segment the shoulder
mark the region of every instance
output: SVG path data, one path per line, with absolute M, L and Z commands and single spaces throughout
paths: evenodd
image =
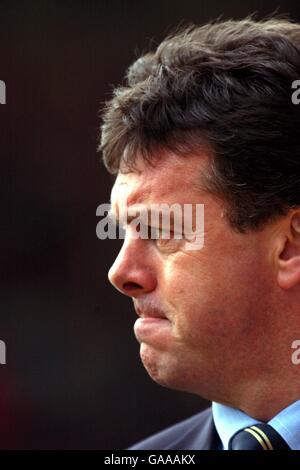
M 186 450 L 194 450 L 204 448 L 206 448 L 208 434 L 212 431 L 213 424 L 211 407 L 207 409 L 157 433 L 144 440 L 137 443 L 129 448 L 128 450 L 161 450 L 165 449 Z

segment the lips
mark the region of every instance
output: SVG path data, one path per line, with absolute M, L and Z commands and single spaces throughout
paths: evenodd
M 150 309 L 149 302 L 146 309 L 146 305 L 137 307 L 135 304 L 135 309 L 139 318 L 136 319 L 134 326 L 134 333 L 139 343 L 153 347 L 160 349 L 164 348 L 168 342 L 168 340 L 172 334 L 171 322 L 160 309 L 153 308 L 152 304 Z
M 167 317 L 161 311 L 154 309 L 141 309 L 140 307 L 136 307 L 136 311 L 139 317 L 142 318 L 161 318 L 166 319 Z

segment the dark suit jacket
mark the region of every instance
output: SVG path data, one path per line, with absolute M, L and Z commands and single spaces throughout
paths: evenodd
M 164 430 L 128 448 L 128 450 L 215 450 L 221 447 L 220 439 L 215 428 L 212 416 L 212 412 L 211 407 L 201 412 Z

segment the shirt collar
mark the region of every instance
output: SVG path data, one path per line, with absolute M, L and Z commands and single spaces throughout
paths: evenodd
M 213 402 L 212 407 L 213 417 L 216 428 L 222 442 L 224 450 L 228 450 L 228 444 L 231 437 L 241 429 L 263 422 L 249 416 L 240 410 L 223 405 L 219 403 Z M 300 400 L 298 400 L 281 411 L 268 422 L 283 438 L 292 450 L 300 450 Z

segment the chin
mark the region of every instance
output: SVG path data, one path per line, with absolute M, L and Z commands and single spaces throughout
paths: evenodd
M 189 392 L 188 382 L 182 370 L 184 368 L 172 357 L 168 353 L 156 350 L 147 344 L 142 343 L 140 349 L 140 354 L 142 362 L 149 375 L 155 382 L 164 387 L 180 391 L 185 391 Z

